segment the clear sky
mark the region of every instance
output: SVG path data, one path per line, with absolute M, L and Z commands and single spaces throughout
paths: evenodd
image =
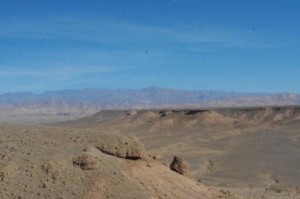
M 48 90 L 91 88 L 142 88 L 152 86 L 187 89 L 264 92 L 300 92 L 300 0 L 164 0 L 17 0 L 0 0 L 0 93 L 20 91 L 42 92 Z

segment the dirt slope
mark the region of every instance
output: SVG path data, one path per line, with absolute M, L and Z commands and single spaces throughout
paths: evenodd
M 20 126 L 5 124 L 0 124 L 0 198 L 6 199 L 15 198 L 26 198 L 30 199 L 39 198 L 133 198 L 216 198 L 222 197 L 225 198 L 229 195 L 207 187 L 180 175 L 172 171 L 167 167 L 155 160 L 147 158 L 139 144 L 134 141 L 121 135 L 114 131 L 107 132 L 96 130 L 88 130 L 64 128 L 44 127 Z M 124 150 L 126 155 L 121 158 L 103 153 L 99 149 L 102 147 L 111 152 L 115 152 L 122 155 Z M 135 157 L 143 157 L 140 161 Z M 135 160 L 127 159 L 133 156 Z

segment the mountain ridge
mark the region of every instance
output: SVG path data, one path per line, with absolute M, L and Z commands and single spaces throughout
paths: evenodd
M 160 94 L 160 99 L 162 100 L 167 97 L 169 99 L 175 95 L 181 97 L 185 96 L 185 102 L 190 102 L 192 97 L 197 98 L 201 101 L 205 98 L 212 100 L 220 100 L 238 97 L 269 96 L 277 97 L 281 96 L 299 98 L 300 94 L 287 92 L 276 93 L 258 92 L 249 92 L 229 91 L 207 90 L 194 90 L 174 89 L 158 87 L 149 87 L 141 89 L 113 89 L 97 88 L 75 89 L 70 89 L 47 91 L 42 93 L 24 92 L 13 92 L 0 94 L 0 104 L 21 104 L 28 101 L 33 102 L 37 101 L 53 99 L 72 100 L 76 101 L 85 100 L 85 98 L 92 99 L 96 98 L 96 99 L 114 96 L 117 97 L 123 97 L 120 95 L 125 94 L 125 97 L 138 97 L 136 96 L 130 96 L 131 94 L 140 95 L 147 95 L 144 97 L 154 97 L 158 99 Z M 187 93 L 190 98 L 186 98 Z M 120 96 L 115 96 L 118 94 Z M 168 94 L 170 96 L 165 96 Z
M 142 89 L 86 89 L 74 90 L 70 89 L 66 90 L 50 91 L 38 94 L 27 92 L 8 93 L 0 95 L 0 121 L 19 121 L 19 118 L 29 120 L 34 120 L 35 123 L 40 120 L 41 116 L 50 121 L 48 116 L 55 118 L 54 122 L 76 119 L 82 117 L 93 114 L 101 110 L 108 109 L 134 109 L 167 108 L 195 108 L 218 107 L 262 106 L 269 106 L 300 105 L 300 94 L 288 93 L 261 93 L 239 92 L 216 91 L 194 90 L 171 89 L 156 87 L 150 87 Z

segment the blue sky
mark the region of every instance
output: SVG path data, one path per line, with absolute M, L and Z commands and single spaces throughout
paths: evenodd
M 206 0 L 170 0 L 166 1 L 156 0 L 75 0 L 2 0 L 0 6 L 0 93 L 21 91 L 40 92 L 48 90 L 92 88 L 142 88 L 152 86 L 187 89 L 264 92 L 300 92 L 300 1 L 286 0 Z

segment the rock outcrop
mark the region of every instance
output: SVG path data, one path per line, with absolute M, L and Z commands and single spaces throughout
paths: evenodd
M 99 146 L 96 146 L 101 152 L 118 157 L 123 158 L 135 160 L 141 159 L 144 157 L 145 153 L 144 145 L 141 143 L 139 141 L 136 137 L 132 136 L 123 136 L 125 137 L 121 137 L 116 141 Z
M 179 157 L 175 156 L 171 164 L 170 165 L 170 169 L 184 176 L 189 177 L 190 177 L 191 173 L 190 175 L 190 167 L 188 163 L 188 162 L 183 159 Z
M 83 155 L 78 157 L 73 160 L 73 164 L 78 166 L 83 170 L 92 170 L 96 167 L 97 163 L 97 162 L 96 158 L 92 156 L 87 154 L 83 154 Z

